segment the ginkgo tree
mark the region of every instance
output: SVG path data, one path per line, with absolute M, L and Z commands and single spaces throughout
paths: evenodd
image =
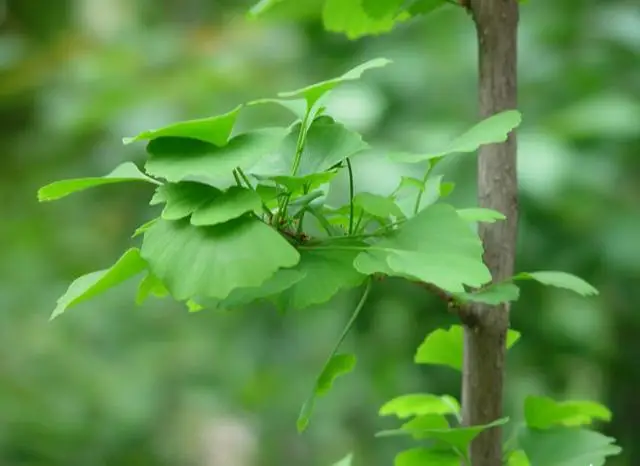
M 172 297 L 194 311 L 210 308 L 232 309 L 263 301 L 283 310 L 300 309 L 327 302 L 345 290 L 361 288 L 361 298 L 323 367 L 299 416 L 298 429 L 303 432 L 309 423 L 317 398 L 327 394 L 337 377 L 354 369 L 356 355 L 340 353 L 340 346 L 363 307 L 377 278 L 402 277 L 443 297 L 452 312 L 463 314 L 466 307 L 475 302 L 493 304 L 518 300 L 520 281 L 529 280 L 591 296 L 597 291 L 581 279 L 562 272 L 522 272 L 500 282 L 494 282 L 482 259 L 483 249 L 476 227 L 478 223 L 504 221 L 502 213 L 476 207 L 459 209 L 433 196 L 424 196 L 425 186 L 436 184 L 439 195 L 446 195 L 455 187 L 433 174 L 433 168 L 450 154 L 475 152 L 482 145 L 500 142 L 522 121 L 519 111 L 509 110 L 482 120 L 442 149 L 421 153 L 387 154 L 402 163 L 416 163 L 425 170 L 419 178 L 404 178 L 394 192 L 384 195 L 359 190 L 354 181 L 352 159 L 369 156 L 371 148 L 361 136 L 326 114 L 323 103 L 334 88 L 344 82 L 361 78 L 364 71 L 389 65 L 388 59 L 373 59 L 335 78 L 271 98 L 248 102 L 222 115 L 176 123 L 125 139 L 126 144 L 145 141 L 148 158 L 143 169 L 128 161 L 103 176 L 57 181 L 38 190 L 39 201 L 53 201 L 90 188 L 125 182 L 147 182 L 153 219 L 133 232 L 132 245 L 111 267 L 77 278 L 58 301 L 53 318 L 125 281 L 138 278 L 137 304 L 151 297 Z M 609 419 L 610 413 L 598 404 L 583 402 L 557 403 L 549 399 L 529 398 L 525 404 L 526 427 L 505 453 L 510 465 L 583 465 L 562 460 L 578 453 L 595 464 L 619 450 L 598 433 L 577 428 L 596 419 Z M 432 445 L 400 453 L 395 461 L 398 466 L 458 464 L 469 459 L 466 447 L 483 430 L 508 422 L 502 418 L 486 425 L 460 426 L 460 404 L 454 397 L 410 393 L 383 405 L 380 414 L 413 417 L 398 430 L 381 435 L 401 434 L 431 441 Z M 461 326 L 431 333 L 416 353 L 415 363 L 444 365 L 461 370 L 463 349 Z M 285 127 L 258 128 L 235 134 L 234 127 L 240 111 L 254 105 L 279 105 L 292 112 L 292 123 Z M 329 205 L 327 197 L 339 172 L 347 172 L 350 189 L 343 205 Z M 571 441 L 558 455 L 548 449 L 549 443 Z M 510 330 L 508 345 L 514 344 L 520 334 Z M 348 455 L 339 465 L 348 465 L 352 461 Z

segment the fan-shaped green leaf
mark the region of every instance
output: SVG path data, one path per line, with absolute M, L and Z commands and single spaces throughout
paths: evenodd
M 615 439 L 611 438 L 590 430 L 574 428 L 556 428 L 548 430 L 523 429 L 518 439 L 521 447 L 525 452 L 531 466 L 604 466 L 607 457 L 617 455 L 623 450 L 614 444 Z
M 483 249 L 479 238 L 458 215 L 453 207 L 441 204 L 436 204 L 425 209 L 402 225 L 398 232 L 376 243 L 357 257 L 354 263 L 355 268 L 364 274 L 383 273 L 404 277 L 414 277 L 424 282 L 432 283 L 441 288 L 453 293 L 465 291 L 464 285 L 479 287 L 491 280 L 491 275 L 482 260 Z
M 458 209 L 457 211 L 461 218 L 468 222 L 477 222 L 494 223 L 498 220 L 505 220 L 506 218 L 503 214 L 497 211 L 491 209 L 481 208 L 468 208 L 464 209 Z
M 366 62 L 357 66 L 338 77 L 307 86 L 303 88 L 292 91 L 282 92 L 278 94 L 279 97 L 289 99 L 305 99 L 307 103 L 307 108 L 311 109 L 316 102 L 325 94 L 340 84 L 344 82 L 360 79 L 361 75 L 367 70 L 385 66 L 390 63 L 390 59 L 378 58 Z M 327 14 L 329 14 L 330 20 L 334 20 L 332 9 L 334 9 L 335 5 L 329 5 L 329 3 L 336 3 L 330 0 L 325 3 L 324 13 L 326 22 Z M 339 2 L 344 2 L 345 6 L 353 0 L 339 0 Z
M 428 448 L 414 448 L 400 453 L 395 457 L 394 466 L 460 466 L 460 457 L 456 455 L 453 451 L 445 451 Z
M 376 35 L 388 32 L 399 22 L 409 19 L 410 15 L 405 11 L 401 11 L 397 13 L 391 12 L 383 17 L 377 18 L 372 18 L 364 11 L 361 0 L 326 0 L 324 6 L 322 15 L 325 29 L 331 32 L 342 33 L 352 40 L 369 35 Z
M 151 140 L 163 137 L 187 138 L 207 142 L 217 146 L 224 146 L 228 140 L 242 106 L 241 104 L 229 112 L 224 114 L 206 118 L 178 122 L 158 129 L 145 131 L 133 137 L 123 139 L 124 144 L 128 144 L 142 140 Z
M 38 198 L 39 202 L 56 200 L 77 192 L 90 188 L 108 184 L 133 181 L 144 181 L 158 185 L 162 184 L 141 172 L 133 162 L 124 162 L 108 174 L 101 177 L 91 177 L 75 179 L 60 180 L 47 185 L 39 189 L 38 194 Z
M 320 374 L 316 382 L 313 393 L 310 398 L 306 401 L 301 410 L 297 423 L 297 427 L 300 432 L 304 431 L 308 425 L 317 397 L 323 396 L 329 392 L 335 380 L 338 376 L 346 374 L 352 371 L 356 363 L 356 357 L 351 354 L 335 354 L 330 358 Z
M 547 397 L 530 396 L 526 398 L 524 406 L 524 413 L 527 424 L 530 428 L 545 429 L 558 425 L 567 426 L 578 426 L 591 424 L 595 419 L 605 421 L 611 421 L 611 411 L 606 407 L 596 402 L 590 401 L 574 400 L 559 402 Z
M 583 296 L 596 295 L 598 294 L 598 290 L 582 279 L 573 275 L 564 272 L 552 271 L 541 271 L 537 272 L 525 272 L 514 275 L 513 280 L 534 280 L 544 285 L 570 290 Z
M 196 182 L 186 181 L 177 183 L 168 183 L 158 188 L 152 200 L 152 204 L 166 203 L 161 216 L 164 220 L 178 220 L 189 216 L 195 212 L 199 207 L 211 200 L 217 199 L 221 196 L 222 192 L 218 189 L 209 185 Z
M 291 99 L 263 98 L 247 102 L 247 106 L 269 104 L 273 104 L 278 105 L 288 110 L 294 114 L 300 120 L 304 119 L 305 115 L 307 111 L 307 105 L 306 100 L 301 98 L 296 100 Z
M 446 329 L 438 329 L 427 335 L 427 336 L 416 352 L 414 360 L 416 363 L 423 364 L 445 365 L 461 371 L 463 363 L 463 341 L 464 339 L 462 326 L 454 325 Z M 520 337 L 520 333 L 509 328 L 508 332 L 506 345 L 507 349 L 511 348 L 517 341 Z
M 313 120 L 307 133 L 304 147 L 295 177 L 317 176 L 327 171 L 336 171 L 331 169 L 344 160 L 364 150 L 369 147 L 358 133 L 351 131 L 330 117 L 322 116 Z M 281 146 L 268 157 L 263 159 L 260 163 L 248 170 L 246 172 L 262 179 L 267 178 L 272 179 L 279 176 L 279 180 L 283 182 L 292 182 L 292 173 L 301 123 L 297 123 L 290 128 L 286 137 Z
M 63 313 L 69 308 L 88 300 L 114 287 L 140 273 L 146 269 L 147 265 L 140 255 L 140 251 L 136 248 L 131 248 L 124 253 L 113 266 L 107 269 L 96 271 L 80 277 L 73 281 L 63 296 L 58 299 L 56 307 L 51 316 L 52 320 Z
M 233 169 L 239 167 L 245 170 L 253 166 L 263 158 L 277 151 L 288 131 L 286 128 L 266 128 L 241 134 L 232 138 L 227 145 L 221 147 L 202 141 L 188 138 L 168 137 L 157 138 L 149 142 L 147 146 L 147 152 L 151 155 L 145 166 L 149 174 L 163 178 L 171 182 L 176 182 L 188 180 L 201 182 L 214 185 L 221 180 L 225 181 L 231 178 Z
M 456 299 L 462 302 L 477 302 L 492 305 L 497 305 L 501 303 L 517 301 L 519 298 L 520 289 L 512 283 L 496 283 L 477 291 L 469 293 L 457 293 L 454 295 Z
M 389 155 L 396 161 L 408 163 L 416 163 L 439 158 L 452 153 L 464 153 L 476 151 L 480 146 L 489 144 L 498 143 L 506 141 L 509 133 L 521 123 L 521 114 L 515 110 L 509 110 L 494 115 L 478 123 L 453 141 L 444 149 L 438 152 L 423 154 L 414 154 L 398 153 Z
M 300 261 L 294 270 L 304 273 L 304 278 L 291 287 L 274 298 L 278 306 L 283 309 L 303 309 L 313 305 L 321 304 L 328 301 L 334 296 L 341 291 L 359 286 L 367 277 L 353 268 L 353 261 L 360 250 L 337 250 L 309 247 L 300 247 Z M 341 244 L 362 248 L 366 246 L 363 243 L 347 240 L 343 240 Z
M 225 299 L 234 289 L 256 287 L 261 285 L 280 268 L 292 267 L 298 263 L 300 255 L 279 233 L 257 219 L 244 216 L 219 225 L 204 227 L 195 227 L 186 220 L 172 221 L 160 220 L 145 232 L 141 255 L 148 262 L 152 271 L 165 285 L 175 299 L 182 300 L 199 297 Z
M 419 416 L 431 414 L 436 414 L 440 415 L 449 414 L 458 414 L 460 411 L 460 405 L 456 399 L 448 395 L 441 396 L 430 394 L 408 394 L 393 399 L 384 404 L 380 409 L 379 414 L 380 416 L 394 415 L 401 419 L 413 416 Z

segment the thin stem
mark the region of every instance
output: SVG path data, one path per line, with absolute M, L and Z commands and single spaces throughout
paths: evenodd
M 308 212 L 312 214 L 319 222 L 323 228 L 331 238 L 334 236 L 334 230 L 332 226 L 326 218 L 326 217 L 315 208 L 309 207 Z
M 234 171 L 234 175 L 239 186 L 241 186 L 240 177 L 244 182 L 249 190 L 255 191 L 249 179 L 240 167 L 236 167 Z M 273 219 L 273 213 L 269 208 L 264 201 L 261 201 L 262 207 L 265 214 L 266 214 L 270 221 Z M 239 174 L 239 179 L 238 177 Z
M 414 217 L 419 211 L 421 202 L 423 194 L 424 194 L 425 186 L 428 180 L 431 171 L 432 165 L 429 161 L 428 163 L 428 167 L 424 176 L 423 175 L 422 184 L 422 188 L 418 193 L 414 207 L 413 211 Z
M 250 181 L 246 175 L 240 167 L 236 167 L 236 170 L 249 189 L 254 189 Z
M 237 186 L 241 187 L 242 186 L 242 182 L 238 174 L 237 168 L 233 170 L 233 175 L 236 182 Z
M 350 206 L 349 227 L 348 233 L 350 237 L 354 232 L 354 180 L 352 167 L 350 159 L 346 158 L 349 180 L 349 202 Z

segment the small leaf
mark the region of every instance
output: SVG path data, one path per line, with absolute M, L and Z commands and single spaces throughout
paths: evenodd
M 407 12 L 401 11 L 397 13 L 391 12 L 385 16 L 380 18 L 371 18 L 364 10 L 360 0 L 326 0 L 322 14 L 323 22 L 326 30 L 332 32 L 343 33 L 351 40 L 370 35 L 376 35 L 389 32 L 397 23 L 408 20 L 410 16 Z
M 183 301 L 197 297 L 224 299 L 235 289 L 256 287 L 261 285 L 279 269 L 295 266 L 301 256 L 281 235 L 259 220 L 251 217 L 240 217 L 231 221 L 213 226 L 195 227 L 186 220 L 173 221 L 159 220 L 145 233 L 141 254 L 147 261 L 153 273 L 159 277 L 176 300 Z
M 52 320 L 63 313 L 69 308 L 88 300 L 114 287 L 140 273 L 146 269 L 147 265 L 140 255 L 140 251 L 136 248 L 131 248 L 124 253 L 113 266 L 107 269 L 90 273 L 82 276 L 73 281 L 63 296 L 58 299 L 56 307 L 51 316 Z
M 214 187 L 201 183 L 186 181 L 187 182 L 169 183 L 161 186 L 152 200 L 156 203 L 164 202 L 166 205 L 162 212 L 162 218 L 166 220 L 177 220 L 188 217 L 196 211 L 201 206 L 211 200 L 215 200 L 221 196 L 221 191 Z
M 413 416 L 418 416 L 432 414 L 437 414 L 441 415 L 448 414 L 458 414 L 460 411 L 460 405 L 456 399 L 448 395 L 439 396 L 430 394 L 410 394 L 395 398 L 386 403 L 380 408 L 379 415 L 381 416 L 394 415 L 401 419 Z
M 524 451 L 522 450 L 517 450 L 510 453 L 508 459 L 507 466 L 531 466 L 531 465 Z
M 307 108 L 311 109 L 316 102 L 325 94 L 340 84 L 349 81 L 358 80 L 366 70 L 383 67 L 392 62 L 383 58 L 378 58 L 366 62 L 357 66 L 340 76 L 335 78 L 313 84 L 297 90 L 279 93 L 278 97 L 289 99 L 305 99 L 307 103 Z M 325 11 L 329 8 L 327 5 L 329 1 L 325 3 Z M 347 2 L 351 0 L 338 0 Z
M 531 466 L 604 466 L 607 457 L 617 455 L 623 450 L 614 444 L 615 439 L 611 438 L 590 430 L 573 428 L 556 428 L 548 430 L 523 429 L 518 439 L 521 447 L 525 452 Z
M 401 210 L 391 198 L 367 192 L 362 192 L 355 195 L 353 201 L 354 205 L 360 208 L 367 213 L 375 217 L 388 219 L 391 215 L 397 218 L 404 217 L 404 215 Z
M 242 105 L 240 105 L 227 113 L 207 118 L 191 120 L 175 123 L 159 129 L 145 131 L 133 137 L 123 139 L 123 144 L 128 144 L 142 140 L 151 140 L 164 137 L 187 138 L 206 142 L 218 146 L 224 146 L 228 140 Z
M 141 235 L 149 228 L 159 219 L 157 218 L 153 218 L 137 228 L 134 232 L 132 236 L 132 238 L 134 238 Z
M 454 325 L 446 329 L 438 329 L 428 334 L 423 342 L 418 349 L 415 355 L 414 361 L 419 364 L 445 365 L 457 370 L 461 371 L 463 364 L 463 341 L 464 339 L 462 326 Z M 520 333 L 509 328 L 507 335 L 507 340 L 506 345 L 507 349 L 511 348 L 517 341 L 520 337 Z
M 239 167 L 245 170 L 250 168 L 267 156 L 278 150 L 289 130 L 285 128 L 265 128 L 258 130 L 240 134 L 232 138 L 227 145 L 220 147 L 210 143 L 193 139 L 173 137 L 165 137 L 154 139 L 148 143 L 147 148 L 150 158 L 146 164 L 146 169 L 149 174 L 163 178 L 170 182 L 191 181 L 198 181 L 203 183 L 212 184 L 232 179 L 232 172 L 235 168 Z
M 154 296 L 158 298 L 165 298 L 169 293 L 164 285 L 156 276 L 149 272 L 148 272 L 141 281 L 139 285 L 135 301 L 137 305 L 142 305 L 147 300 L 149 296 Z
M 452 451 L 447 451 L 437 450 L 430 448 L 414 448 L 400 453 L 395 457 L 394 466 L 460 466 L 460 457 Z
M 521 123 L 521 114 L 515 110 L 509 110 L 494 115 L 488 118 L 483 120 L 471 128 L 448 145 L 444 150 L 437 152 L 425 154 L 409 154 L 401 153 L 391 154 L 392 158 L 399 162 L 412 163 L 416 163 L 443 157 L 448 154 L 473 152 L 483 145 L 498 143 L 506 141 L 509 133 Z
M 456 293 L 465 291 L 464 285 L 479 287 L 491 280 L 491 275 L 482 260 L 483 249 L 479 238 L 457 214 L 453 207 L 442 204 L 437 204 L 424 209 L 401 226 L 396 232 L 376 243 L 358 255 L 354 263 L 355 268 L 363 274 L 383 273 L 431 283 L 449 292 Z
M 475 302 L 484 303 L 490 305 L 497 305 L 503 303 L 517 301 L 519 298 L 520 291 L 518 287 L 512 283 L 506 282 L 493 284 L 480 290 L 469 293 L 457 293 L 454 295 L 456 299 L 462 302 Z
M 209 200 L 198 208 L 191 216 L 191 224 L 197 226 L 214 225 L 234 219 L 248 212 L 256 212 L 260 210 L 262 201 L 259 195 L 254 191 L 237 186 L 233 186 L 221 193 L 217 198 Z
M 544 285 L 566 289 L 584 296 L 597 295 L 599 291 L 585 281 L 578 277 L 564 272 L 552 271 L 541 271 L 537 272 L 525 272 L 514 275 L 513 280 L 534 280 Z
M 468 208 L 464 209 L 458 209 L 457 211 L 461 218 L 468 222 L 477 222 L 494 223 L 498 220 L 505 220 L 506 218 L 503 214 L 497 211 L 491 209 L 481 208 Z
M 415 418 L 402 426 L 402 429 L 407 431 L 413 435 L 415 439 L 432 439 L 444 442 L 461 451 L 467 451 L 470 444 L 480 433 L 488 429 L 506 424 L 509 419 L 503 418 L 487 424 L 467 427 L 435 427 L 427 415 Z
M 124 162 L 107 175 L 100 177 L 93 177 L 63 180 L 52 183 L 39 189 L 38 194 L 38 198 L 39 202 L 56 200 L 77 192 L 90 188 L 108 184 L 133 181 L 144 181 L 158 185 L 162 184 L 141 172 L 133 162 Z
M 528 426 L 532 428 L 543 429 L 547 429 L 551 427 L 560 425 L 569 427 L 574 426 L 589 425 L 596 419 L 604 421 L 610 421 L 612 415 L 610 410 L 601 404 L 590 401 L 573 400 L 563 402 L 559 402 L 547 397 L 528 396 L 525 401 L 524 408 L 525 418 Z
M 329 360 L 323 369 L 318 378 L 312 395 L 305 403 L 302 408 L 297 423 L 298 432 L 304 431 L 308 425 L 317 398 L 324 395 L 329 392 L 336 378 L 352 371 L 356 363 L 356 357 L 351 354 L 335 354 Z

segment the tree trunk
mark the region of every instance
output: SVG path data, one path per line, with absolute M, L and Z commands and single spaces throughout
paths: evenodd
M 462 397 L 464 421 L 466 425 L 486 424 L 502 417 L 506 335 L 509 325 L 509 305 L 487 306 L 475 306 L 473 311 L 477 324 L 465 327 L 465 344 Z M 517 108 L 517 41 L 518 7 L 517 0 L 471 0 L 468 5 L 476 26 L 479 48 L 479 101 L 481 117 L 485 118 L 502 111 Z M 516 243 L 518 206 L 517 195 L 516 154 L 517 148 L 515 135 L 513 132 L 505 143 L 480 147 L 478 158 L 478 194 L 480 206 L 502 212 L 508 220 L 491 224 L 481 224 L 480 233 L 485 249 L 484 259 L 496 282 L 513 275 Z M 470 445 L 471 466 L 502 466 L 502 429 L 494 428 L 479 435 Z

